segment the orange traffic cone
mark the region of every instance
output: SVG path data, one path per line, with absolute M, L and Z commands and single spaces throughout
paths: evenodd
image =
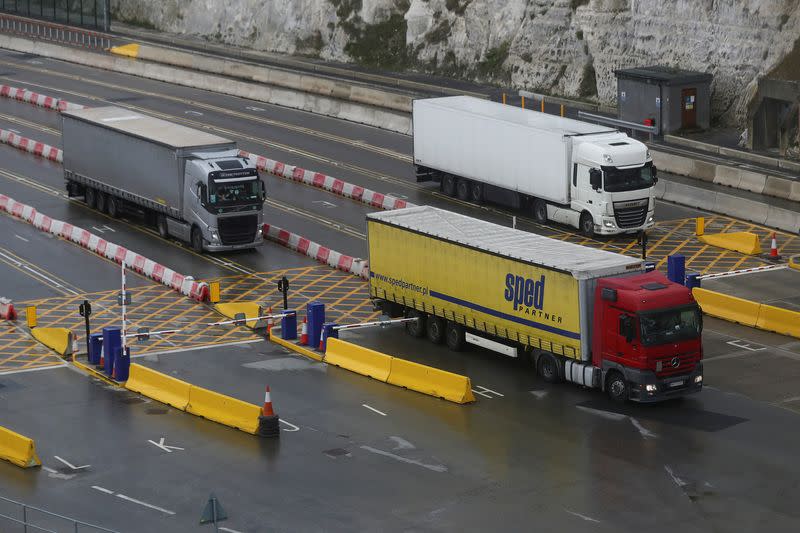
M 269 336 L 273 326 L 273 320 L 271 316 L 273 314 L 273 310 L 271 306 L 268 309 L 268 315 L 270 316 L 267 320 L 267 336 Z
M 771 260 L 778 260 L 782 258 L 778 253 L 777 243 L 776 238 L 776 234 L 777 233 L 773 232 L 771 238 L 771 247 L 770 252 L 768 258 Z
M 307 319 L 308 318 L 304 317 L 301 328 L 300 345 L 304 346 L 308 345 L 308 332 Z
M 264 403 L 262 411 L 262 416 L 274 416 L 275 414 L 272 405 L 271 397 L 270 392 L 270 387 L 266 385 L 266 390 L 265 394 Z

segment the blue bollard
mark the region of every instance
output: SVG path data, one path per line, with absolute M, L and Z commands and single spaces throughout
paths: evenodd
M 118 327 L 103 327 L 103 353 L 105 358 L 104 361 L 104 372 L 109 377 L 113 377 L 114 358 L 119 347 L 121 347 L 121 329 Z
M 699 274 L 695 273 L 691 273 L 686 275 L 686 282 L 685 284 L 688 289 L 699 288 L 701 287 L 701 279 L 699 279 Z
M 320 302 L 311 302 L 307 304 L 307 328 L 309 344 L 312 348 L 317 349 L 319 343 L 323 325 L 325 321 L 325 313 L 324 304 Z
M 295 310 L 289 309 L 282 312 L 288 315 L 281 318 L 281 338 L 284 340 L 293 340 L 297 339 L 297 314 Z
M 91 365 L 99 365 L 102 353 L 103 337 L 102 333 L 90 333 L 89 345 L 87 349 L 87 353 L 88 363 Z
M 128 381 L 130 364 L 130 348 L 125 346 L 124 352 L 122 346 L 116 348 L 114 360 L 114 367 L 113 371 L 115 380 L 119 382 L 123 382 Z
M 655 270 L 656 268 L 656 263 L 654 262 L 645 262 L 644 265 L 644 271 L 647 272 L 651 272 Z
M 670 281 L 683 285 L 685 282 L 685 257 L 680 254 L 674 254 L 669 256 L 668 255 L 667 268 L 667 276 Z
M 338 324 L 330 322 L 328 323 L 324 323 L 318 348 L 318 351 L 325 353 L 327 346 L 327 340 L 330 338 L 338 338 L 338 331 L 333 328 Z

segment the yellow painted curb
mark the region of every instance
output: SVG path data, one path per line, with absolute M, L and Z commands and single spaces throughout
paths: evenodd
M 319 362 L 323 362 L 323 355 L 308 348 L 299 345 L 293 342 L 281 339 L 280 336 L 275 334 L 273 329 L 270 333 L 269 340 L 286 348 L 294 352 Z
M 31 331 L 32 336 L 41 343 L 63 356 L 68 356 L 72 355 L 72 342 L 73 338 L 70 330 L 65 328 L 34 327 Z
M 730 232 L 732 233 L 709 234 L 697 236 L 698 240 L 709 245 L 742 253 L 748 255 L 760 255 L 762 251 L 758 235 L 750 232 Z
M 109 51 L 114 54 L 134 58 L 138 57 L 140 45 L 133 43 L 129 44 L 110 48 Z
M 23 468 L 27 468 L 35 466 L 42 466 L 35 449 L 35 442 L 31 439 L 0 426 L 0 459 L 3 459 Z
M 250 319 L 262 316 L 262 308 L 258 303 L 252 302 L 232 302 L 230 303 L 223 303 L 215 304 L 214 307 L 217 312 L 230 319 L 235 319 L 237 315 L 244 314 L 246 318 Z M 251 329 L 259 329 L 268 327 L 265 319 L 260 320 L 249 320 L 244 324 Z
M 800 270 L 800 255 L 798 255 L 790 257 L 789 261 L 789 265 L 792 269 L 799 270 Z

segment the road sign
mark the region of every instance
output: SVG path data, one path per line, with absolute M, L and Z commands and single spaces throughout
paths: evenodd
M 212 523 L 216 526 L 217 523 L 228 519 L 227 514 L 213 493 L 211 493 L 204 509 L 200 521 L 200 525 L 205 524 Z

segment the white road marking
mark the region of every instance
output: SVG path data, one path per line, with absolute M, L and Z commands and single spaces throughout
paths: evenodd
M 496 391 L 492 390 L 480 385 L 476 385 L 477 388 L 482 390 L 471 389 L 473 390 L 471 391 L 482 396 L 490 399 L 494 397 L 493 394 L 497 397 L 504 397 L 504 395 Z
M 93 489 L 103 492 L 107 494 L 113 495 L 114 493 L 114 491 L 98 486 L 92 486 Z
M 220 531 L 224 531 L 230 533 L 243 533 L 236 530 L 220 526 L 217 529 Z
M 743 349 L 754 352 L 759 351 L 766 350 L 766 347 L 762 346 L 758 348 L 753 348 L 754 344 L 746 343 L 739 339 L 735 339 L 727 342 L 727 344 Z
M 282 419 L 279 419 L 279 422 L 289 426 L 290 429 L 286 429 L 282 431 L 291 432 L 295 432 L 300 430 L 300 427 L 297 426 L 286 421 Z M 319 430 L 314 430 L 317 431 Z
M 674 474 L 672 470 L 669 466 L 665 465 L 664 464 L 664 469 L 669 475 L 678 487 L 683 487 L 687 485 L 687 482 L 686 482 Z
M 528 391 L 533 395 L 538 399 L 541 399 L 545 397 L 548 393 L 548 391 L 540 390 L 531 390 L 533 391 Z
M 440 465 L 431 465 L 407 458 L 388 452 L 368 446 L 360 446 L 360 448 L 373 453 L 391 458 L 401 462 L 415 465 L 437 472 L 442 473 L 447 471 L 447 467 Z
M 626 419 L 627 415 L 600 410 L 578 405 L 577 408 L 586 412 L 600 416 L 611 420 L 620 421 Z
M 92 465 L 75 466 L 70 463 L 64 459 L 58 456 L 54 456 L 54 458 L 58 460 L 73 470 L 79 470 L 83 469 L 88 468 Z
M 372 407 L 366 404 L 362 404 L 362 406 L 370 410 L 383 416 L 387 416 L 387 414 Z
M 189 114 L 197 116 L 201 116 L 204 114 L 201 112 L 190 110 L 186 111 L 185 110 L 185 114 Z
M 256 343 L 261 342 L 261 343 L 265 342 L 264 339 L 253 339 L 255 340 L 238 341 L 227 343 L 215 344 L 197 347 L 190 347 L 170 350 L 151 352 L 140 354 L 132 355 L 131 358 L 139 358 L 143 357 L 163 355 L 179 353 L 195 350 L 203 350 L 231 346 Z
M 14 129 L 10 129 L 7 131 L 10 131 L 16 134 L 20 134 L 22 133 L 18 130 Z
M 263 108 L 258 107 L 254 106 L 247 106 L 246 109 L 251 111 L 255 111 L 259 112 L 264 111 L 266 110 Z M 220 529 L 222 529 L 221 527 Z
M 75 477 L 75 474 L 63 474 L 54 469 L 44 466 L 40 467 L 47 472 L 49 477 L 56 479 L 69 480 Z
M 15 234 L 15 237 L 25 242 L 29 242 L 29 240 L 25 238 Z
M 100 233 L 105 233 L 106 231 L 115 232 L 117 232 L 113 229 L 106 225 L 104 225 L 99 227 L 97 226 L 92 226 L 93 229 Z
M 57 368 L 62 368 L 70 365 L 66 363 L 62 363 L 54 365 L 36 368 L 12 370 L 0 372 L 0 375 L 8 375 L 21 373 L 34 372 L 54 369 Z
M 572 511 L 568 509 L 564 508 L 564 511 L 574 516 L 581 518 L 582 520 L 596 523 L 600 523 L 600 520 L 595 519 L 579 513 Z
M 401 199 L 406 200 L 408 199 L 408 196 L 403 194 L 393 192 L 389 192 L 385 194 L 387 195 L 385 196 L 390 196 L 392 197 Z
M 639 431 L 641 435 L 645 438 L 656 438 L 659 436 L 643 427 L 637 419 L 630 417 L 631 422 Z
M 337 207 L 337 205 L 331 202 L 325 201 L 321 201 L 317 200 L 319 201 L 313 201 L 312 203 L 316 204 L 320 204 L 323 207 L 328 208 L 328 209 Z
M 800 396 L 795 396 L 793 397 L 792 397 L 781 400 L 780 401 L 779 403 L 789 403 L 793 402 L 800 401 Z
M 175 512 L 141 501 L 127 496 L 119 493 L 115 495 L 121 499 L 146 507 L 151 509 L 156 510 L 169 515 L 175 515 Z
M 148 442 L 156 446 L 169 453 L 172 453 L 173 450 L 181 450 L 181 451 L 185 450 L 183 447 L 172 446 L 164 444 L 165 437 L 161 437 L 158 443 L 152 440 L 148 440 Z
M 389 438 L 397 443 L 393 450 L 410 449 L 415 449 L 414 445 L 408 441 L 400 437 L 396 436 L 390 436 Z

